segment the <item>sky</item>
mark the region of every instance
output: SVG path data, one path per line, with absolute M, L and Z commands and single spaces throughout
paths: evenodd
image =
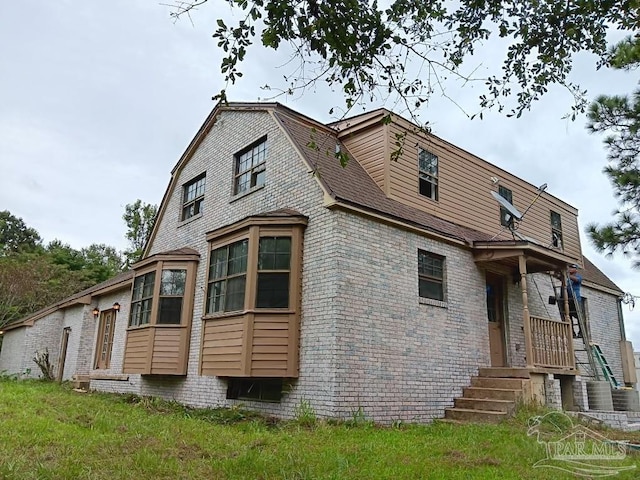
M 24 0 L 0 4 L 0 208 L 20 217 L 47 241 L 59 239 L 78 248 L 102 242 L 124 250 L 126 245 L 123 215 L 125 205 L 138 199 L 159 205 L 170 178 L 170 171 L 214 105 L 212 98 L 224 85 L 219 69 L 221 54 L 212 35 L 217 17 L 234 18 L 225 0 L 212 0 L 191 16 L 175 22 L 169 17 L 169 8 L 156 0 L 112 0 L 108 2 Z M 624 291 L 640 296 L 640 271 L 632 270 L 630 261 L 618 254 L 611 259 L 595 251 L 583 232 L 586 224 L 609 222 L 617 206 L 610 183 L 602 173 L 607 157 L 600 137 L 586 132 L 584 115 L 573 122 L 562 118 L 569 111 L 571 98 L 558 87 L 517 120 L 487 111 L 483 120 L 469 120 L 468 114 L 477 112 L 478 87 L 453 83 L 446 92 L 456 103 L 436 95 L 421 112 L 421 120 L 428 121 L 435 134 L 536 185 L 548 184 L 547 191 L 579 209 L 583 252 Z M 286 54 L 255 50 L 247 55 L 242 80 L 227 91 L 230 101 L 262 101 L 274 94 L 259 87 L 283 85 L 282 76 L 289 73 Z M 590 95 L 630 92 L 636 86 L 637 74 L 595 69 L 594 59 L 585 55 L 578 57 L 571 77 L 587 89 Z M 276 100 L 320 121 L 327 122 L 337 119 L 329 114 L 329 106 L 341 106 L 341 97 L 321 84 L 301 94 Z M 467 65 L 481 75 L 502 60 L 492 45 L 485 46 Z M 640 298 L 636 309 L 623 308 L 628 337 L 640 351 Z

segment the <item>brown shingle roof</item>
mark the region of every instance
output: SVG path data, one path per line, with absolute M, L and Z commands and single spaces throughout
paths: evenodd
M 470 244 L 475 241 L 491 241 L 490 235 L 449 222 L 417 209 L 388 198 L 358 162 L 354 160 L 344 145 L 338 140 L 336 131 L 331 128 L 332 123 L 323 128 L 309 122 L 303 116 L 297 116 L 289 109 L 276 108 L 274 114 L 327 190 L 335 200 L 357 206 L 405 222 L 450 238 Z M 582 274 L 585 281 L 622 293 L 619 287 L 584 256 L 584 268 Z M 336 146 L 348 154 L 350 160 L 345 168 L 341 167 L 335 155 Z
M 394 200 L 386 197 L 384 193 L 356 160 L 349 153 L 345 146 L 337 139 L 336 132 L 328 128 L 320 129 L 277 109 L 274 114 L 320 180 L 331 195 L 336 200 L 378 213 L 391 219 L 398 219 L 404 222 L 455 240 L 462 241 L 469 244 L 474 241 L 490 240 L 490 236 L 472 229 L 460 226 Z M 348 155 L 350 160 L 343 169 L 335 155 L 337 146 Z
M 622 295 L 623 291 L 619 287 L 600 270 L 586 257 L 583 257 L 584 261 L 584 267 L 581 273 L 583 277 L 583 281 L 586 281 L 620 292 Z
M 122 283 L 124 288 L 134 276 L 134 271 L 128 270 L 130 271 L 123 272 L 113 277 L 74 294 L 59 301 L 53 304 L 43 308 L 23 318 L 9 324 L 5 326 L 7 328 L 33 320 L 40 318 L 52 312 L 65 305 L 73 304 L 73 302 L 93 293 Z

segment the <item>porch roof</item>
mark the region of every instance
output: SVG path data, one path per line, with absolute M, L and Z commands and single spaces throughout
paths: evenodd
M 485 266 L 494 265 L 509 269 L 515 273 L 519 271 L 519 257 L 524 256 L 526 260 L 527 273 L 536 273 L 566 269 L 567 264 L 574 263 L 575 260 L 559 251 L 544 247 L 534 242 L 526 240 L 498 240 L 496 241 L 474 241 L 473 246 L 474 261 L 478 264 Z

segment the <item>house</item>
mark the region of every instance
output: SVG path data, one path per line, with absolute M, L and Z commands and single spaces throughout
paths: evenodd
M 326 125 L 276 103 L 232 103 L 216 106 L 176 164 L 142 260 L 128 272 L 34 314 L 5 329 L 0 371 L 34 373 L 33 351 L 47 347 L 53 354 L 59 378 L 88 382 L 92 389 L 160 396 L 195 406 L 244 404 L 273 415 L 290 418 L 304 401 L 321 417 L 350 417 L 356 410 L 377 421 L 427 421 L 467 407 L 498 384 L 508 397 L 486 405 L 488 411 L 508 410 L 520 395 L 558 407 L 587 408 L 583 386 L 586 372 L 575 359 L 578 346 L 570 323 L 548 299 L 565 289 L 551 274 L 574 262 L 582 266 L 587 327 L 620 382 L 634 384 L 619 303 L 622 291 L 582 255 L 576 209 L 554 196 L 383 109 Z M 343 169 L 337 157 L 350 160 Z

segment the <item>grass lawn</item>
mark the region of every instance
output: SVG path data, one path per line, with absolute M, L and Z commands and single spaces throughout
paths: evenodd
M 0 479 L 175 479 L 179 478 L 214 479 L 514 479 L 522 478 L 543 479 L 578 478 L 556 469 L 531 467 L 534 463 L 545 458 L 545 448 L 527 435 L 527 420 L 532 412 L 522 412 L 514 419 L 499 425 L 457 425 L 438 422 L 424 426 L 379 427 L 362 420 L 336 424 L 318 421 L 275 422 L 237 410 L 194 410 L 153 399 L 93 393 L 77 393 L 64 386 L 36 381 L 17 381 L 0 377 Z M 619 465 L 638 465 L 637 469 L 610 478 L 640 478 L 640 454 L 629 454 Z M 640 440 L 640 435 L 602 430 L 606 437 Z

